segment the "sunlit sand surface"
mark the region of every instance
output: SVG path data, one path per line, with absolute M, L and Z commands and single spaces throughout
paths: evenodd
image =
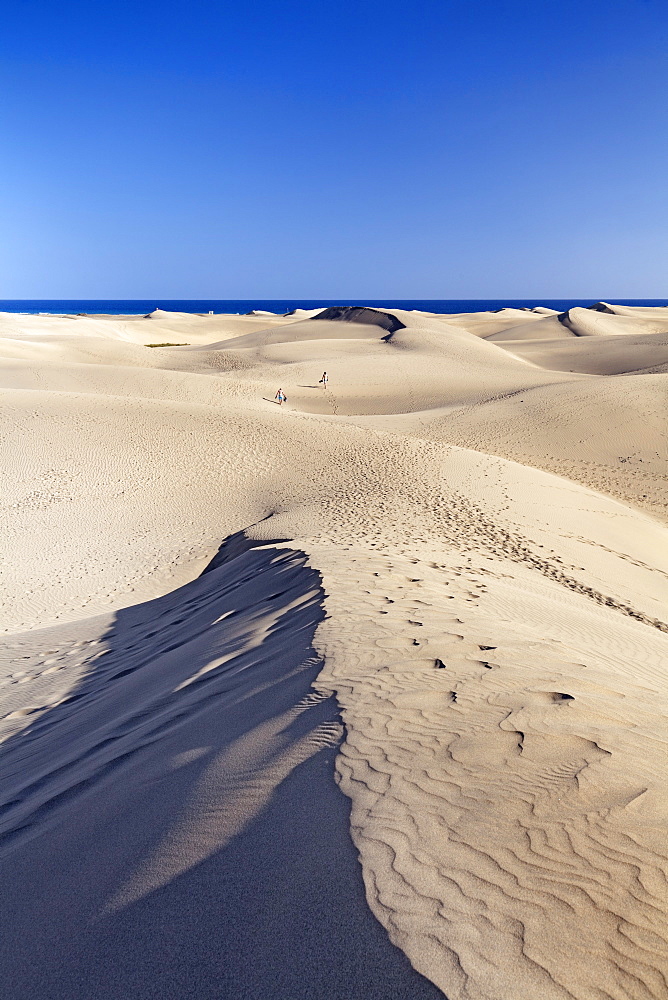
M 0 856 L 4 913 L 1 971 L 13 1000 L 177 997 L 300 1000 L 432 1000 L 658 1000 L 668 994 L 668 796 L 666 792 L 668 629 L 667 441 L 668 310 L 601 305 L 562 314 L 546 309 L 451 315 L 356 308 L 242 316 L 153 313 L 147 317 L 61 317 L 0 314 L 3 468 L 2 636 L 0 646 Z

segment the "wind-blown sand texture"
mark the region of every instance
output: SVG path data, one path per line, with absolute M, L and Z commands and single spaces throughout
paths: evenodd
M 11 1000 L 175 997 L 301 1000 L 433 1000 L 656 1000 L 668 996 L 667 600 L 666 449 L 668 310 L 599 305 L 562 314 L 546 309 L 448 315 L 350 308 L 241 316 L 51 317 L 0 314 L 3 468 L 2 638 L 0 645 L 0 856 L 3 924 L 0 969 Z

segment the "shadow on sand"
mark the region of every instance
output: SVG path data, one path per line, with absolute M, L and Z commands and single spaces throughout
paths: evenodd
M 359 864 L 349 834 L 349 806 L 332 779 L 340 727 L 335 701 L 311 689 L 321 665 L 310 643 L 323 614 L 321 580 L 300 552 L 271 543 L 252 543 L 242 535 L 231 537 L 199 579 L 164 597 L 118 612 L 103 641 L 106 650 L 67 699 L 3 746 L 0 774 L 2 793 L 0 860 L 4 922 L 0 970 L 10 1000 L 150 1000 L 345 1000 L 435 1000 L 443 994 L 413 970 L 366 906 Z

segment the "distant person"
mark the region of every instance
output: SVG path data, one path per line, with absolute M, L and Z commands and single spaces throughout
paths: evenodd
M 275 396 L 275 399 L 280 406 L 284 401 L 288 401 L 286 396 L 281 388 L 279 388 Z
M 325 389 L 327 388 L 328 380 L 328 376 L 326 370 L 319 381 L 319 382 L 323 384 L 323 388 Z

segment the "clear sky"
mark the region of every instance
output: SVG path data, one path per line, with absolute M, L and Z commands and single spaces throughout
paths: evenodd
M 4 4 L 0 32 L 0 297 L 335 298 L 668 297 L 668 3 L 664 0 L 174 0 L 16 0 Z

